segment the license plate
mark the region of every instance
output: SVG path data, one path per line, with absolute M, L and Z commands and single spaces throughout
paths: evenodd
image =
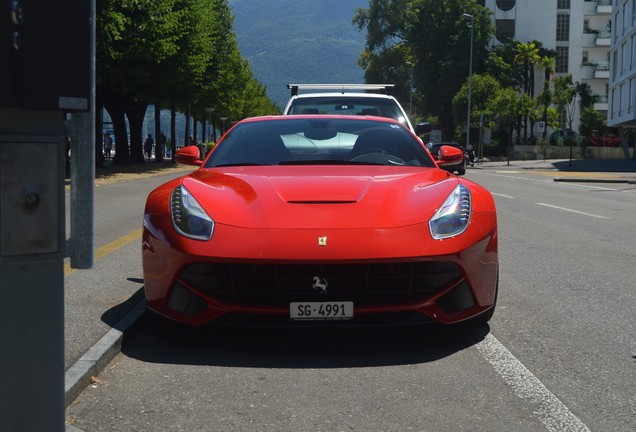
M 290 318 L 293 320 L 345 320 L 353 318 L 353 302 L 348 302 L 290 302 Z

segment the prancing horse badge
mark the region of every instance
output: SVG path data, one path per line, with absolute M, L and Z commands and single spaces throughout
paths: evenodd
M 320 236 L 322 237 L 318 237 L 318 246 L 321 247 L 326 247 L 327 245 L 327 237 L 325 236 Z

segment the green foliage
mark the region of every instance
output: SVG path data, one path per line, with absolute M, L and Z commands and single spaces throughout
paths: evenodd
M 501 85 L 494 77 L 487 75 L 474 74 L 472 78 L 471 109 L 471 126 L 478 126 L 478 121 L 481 115 L 483 115 L 487 126 L 495 116 L 491 109 L 490 101 L 496 98 L 501 89 Z M 466 118 L 467 112 L 468 88 L 468 82 L 465 82 L 453 99 L 453 112 L 456 119 Z
M 438 114 L 443 135 L 446 140 L 452 135 L 454 123 L 452 115 L 452 100 L 465 81 L 469 70 L 469 54 L 471 43 L 471 22 L 463 18 L 462 13 L 474 16 L 473 56 L 475 73 L 484 68 L 488 44 L 494 31 L 490 17 L 490 11 L 473 0 L 370 0 L 368 9 L 359 9 L 353 21 L 359 28 L 367 30 L 367 44 L 360 63 L 370 67 L 370 73 L 388 79 L 396 76 L 405 76 L 405 60 L 413 64 L 417 111 L 426 114 Z
M 553 81 L 552 101 L 555 105 L 560 117 L 565 119 L 565 124 L 561 125 L 561 129 L 571 129 L 574 113 L 574 102 L 577 95 L 576 91 L 576 87 L 571 75 L 556 77 Z
M 126 124 L 123 120 L 124 113 L 128 118 L 130 127 L 132 161 L 143 159 L 141 148 L 141 125 L 149 102 L 166 106 L 170 105 L 202 117 L 210 109 L 224 112 L 235 121 L 254 112 L 263 113 L 276 107 L 265 95 L 264 88 L 254 79 L 248 63 L 242 60 L 233 30 L 233 18 L 227 0 L 103 0 L 97 3 L 97 97 L 111 115 L 116 137 L 116 156 L 126 163 L 127 141 Z
M 579 129 L 579 134 L 583 137 L 589 138 L 592 136 L 592 132 L 595 131 L 602 135 L 606 133 L 607 129 L 606 118 L 597 111 L 589 107 L 584 107 L 581 115 Z
M 514 40 L 510 40 L 503 44 L 494 46 L 488 55 L 485 68 L 486 73 L 497 78 L 503 87 L 509 87 L 519 89 L 523 88 L 524 79 L 523 74 L 523 69 L 519 63 L 514 61 L 517 54 L 517 46 L 518 42 Z
M 535 66 L 541 59 L 537 45 L 535 42 L 517 42 L 515 61 L 523 66 L 523 70 L 524 92 L 532 97 L 534 88 L 534 70 Z

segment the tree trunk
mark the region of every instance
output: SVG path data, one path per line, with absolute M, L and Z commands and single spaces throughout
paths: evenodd
M 148 103 L 142 101 L 130 102 L 126 114 L 129 122 L 131 139 L 130 152 L 130 159 L 132 163 L 144 163 L 144 153 L 143 144 L 144 140 L 142 131 L 144 119 L 146 114 Z
M 186 146 L 190 145 L 190 110 L 189 106 L 186 110 L 185 117 L 185 128 L 184 145 Z
M 156 102 L 154 105 L 154 123 L 155 135 L 155 154 L 156 162 L 163 162 L 163 151 L 164 153 L 163 143 L 161 143 L 162 132 L 161 129 L 161 108 L 160 103 Z
M 192 117 L 193 121 L 193 131 L 192 136 L 195 142 L 198 134 L 198 125 L 196 116 L 193 115 Z
M 125 118 L 125 113 L 123 105 L 120 100 L 109 100 L 104 102 L 104 106 L 108 112 L 112 122 L 115 140 L 115 155 L 113 159 L 113 164 L 130 164 L 130 156 L 128 144 L 128 137 Z
M 452 112 L 450 104 L 443 103 L 440 108 L 439 115 L 439 122 L 442 134 L 442 141 L 452 141 L 454 137 L 453 119 Z
M 176 163 L 175 157 L 176 149 L 176 107 L 173 101 L 171 104 L 171 113 L 170 128 L 171 144 L 170 142 L 171 150 L 171 159 L 172 163 Z

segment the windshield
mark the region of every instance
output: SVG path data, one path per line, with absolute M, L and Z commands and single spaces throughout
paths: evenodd
M 308 118 L 303 116 L 249 121 L 237 124 L 216 147 L 205 163 L 205 167 L 236 165 L 322 164 L 347 164 L 400 165 L 434 167 L 435 164 L 419 140 L 400 124 L 392 122 L 383 122 L 354 118 Z

